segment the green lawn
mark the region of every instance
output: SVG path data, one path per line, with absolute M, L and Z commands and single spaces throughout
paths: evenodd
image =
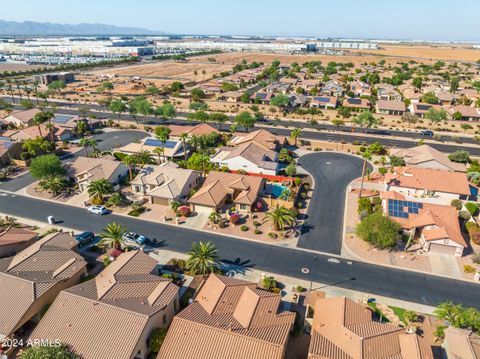
M 391 306 L 389 306 L 389 307 L 405 325 L 407 325 L 406 321 L 404 317 L 406 310 L 402 308 Z
M 378 308 L 376 303 L 374 302 L 369 302 L 368 305 L 374 312 L 375 314 L 382 322 L 387 323 L 389 322 L 388 318 L 386 317 L 382 311 Z

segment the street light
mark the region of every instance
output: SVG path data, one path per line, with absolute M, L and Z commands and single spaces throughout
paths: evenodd
M 316 254 L 313 259 L 313 269 L 311 275 L 310 286 L 309 290 L 310 292 L 312 291 L 313 283 L 313 277 L 316 269 L 316 265 L 317 257 Z

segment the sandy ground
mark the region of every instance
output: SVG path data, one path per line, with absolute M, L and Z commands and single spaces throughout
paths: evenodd
M 380 44 L 381 50 L 363 50 L 358 52 L 371 54 L 375 54 L 387 56 L 392 56 L 409 57 L 433 60 L 453 60 L 476 61 L 480 59 L 480 51 L 467 48 L 448 46 L 437 46 L 395 45 L 386 45 Z
M 197 80 L 209 79 L 214 75 L 224 71 L 229 71 L 233 67 L 228 64 L 214 63 L 208 63 L 205 58 L 205 62 L 195 62 L 191 61 L 183 62 L 179 62 L 169 61 L 127 66 L 119 67 L 105 70 L 105 68 L 94 73 L 104 73 L 115 74 L 119 76 L 136 76 L 154 78 L 172 78 L 180 80 L 189 81 L 195 80 L 195 76 L 194 71 L 197 71 L 196 81 Z M 205 75 L 202 74 L 202 71 L 206 71 Z
M 0 63 L 0 73 L 6 71 L 21 71 L 33 69 L 46 67 L 50 67 L 51 66 L 41 65 L 34 65 L 11 63 Z

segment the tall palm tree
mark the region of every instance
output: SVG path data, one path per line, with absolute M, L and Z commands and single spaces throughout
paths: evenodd
M 164 153 L 166 143 L 169 138 L 170 132 L 171 132 L 170 128 L 164 126 L 160 126 L 155 129 L 155 134 L 157 139 L 160 140 L 160 141 L 162 145 L 162 152 Z
M 301 129 L 299 128 L 295 128 L 291 131 L 290 138 L 291 138 L 295 141 L 294 142 L 295 147 L 297 147 L 297 142 L 298 138 L 301 134 Z
M 359 197 L 362 197 L 362 195 L 364 184 L 364 179 L 367 166 L 367 162 L 371 160 L 372 158 L 372 154 L 370 150 L 368 149 L 367 149 L 362 153 L 363 163 L 362 170 L 361 185 L 360 190 Z
M 181 133 L 179 138 L 182 142 L 182 144 L 184 155 L 184 159 L 186 162 L 187 158 L 187 146 L 188 134 L 186 133 Z
M 79 145 L 83 147 L 84 147 L 85 157 L 89 156 L 88 155 L 88 147 L 92 147 L 93 151 L 94 150 L 96 145 L 97 145 L 97 141 L 93 138 L 82 137 L 79 141 Z
M 34 94 L 36 98 L 36 103 L 38 107 L 39 104 L 38 87 L 39 82 L 38 81 L 34 81 L 33 84 L 34 90 Z
M 136 156 L 132 155 L 128 155 L 130 156 L 125 156 L 122 160 L 123 163 L 128 167 L 129 173 L 129 180 L 132 181 L 133 179 L 132 167 L 136 165 L 137 164 L 137 160 Z
M 100 235 L 101 239 L 98 243 L 99 246 L 104 248 L 109 247 L 113 249 L 121 250 L 121 248 L 123 241 L 123 235 L 127 230 L 125 226 L 113 222 L 108 224 L 104 230 Z
M 152 153 L 146 150 L 142 150 L 134 154 L 138 163 L 141 165 L 141 168 L 148 164 L 155 164 L 155 161 L 153 157 Z
M 16 87 L 19 95 L 20 101 L 24 100 L 23 99 L 20 88 L 20 82 L 16 80 L 14 80 L 15 84 Z
M 41 131 L 41 126 L 46 120 L 42 112 L 38 112 L 34 117 L 32 121 L 37 127 L 39 132 L 40 137 L 43 138 L 42 129 Z
M 199 147 L 201 143 L 201 140 L 199 136 L 197 135 L 192 135 L 188 138 L 187 142 L 194 148 L 195 152 L 197 152 Z
M 205 80 L 206 71 L 204 70 L 202 70 L 202 76 L 203 74 L 202 79 L 202 81 L 206 81 Z
M 201 241 L 192 243 L 192 247 L 190 251 L 186 253 L 190 256 L 189 257 L 186 262 L 186 266 L 191 272 L 205 276 L 216 271 L 219 266 L 219 260 L 216 248 L 213 243 L 209 242 L 203 242 Z
M 15 99 L 12 85 L 12 81 L 10 79 L 6 79 L 6 81 L 11 97 L 13 103 L 15 104 Z
M 45 125 L 45 127 L 49 133 L 49 140 L 52 142 L 54 142 L 54 131 L 55 127 L 53 123 L 49 122 Z
M 295 219 L 292 213 L 285 207 L 277 204 L 275 208 L 267 212 L 264 217 L 263 222 L 271 222 L 275 230 L 284 230 L 286 226 L 292 226 Z
M 462 312 L 462 306 L 458 304 L 454 304 L 453 302 L 449 301 L 444 303 L 439 304 L 437 308 L 434 310 L 433 314 L 439 318 L 446 321 L 454 326 Z
M 202 154 L 198 159 L 200 165 L 202 169 L 204 177 L 206 177 L 208 165 L 210 164 L 210 157 L 206 155 Z
M 103 203 L 104 199 L 105 196 L 112 193 L 113 191 L 113 185 L 106 179 L 98 179 L 100 180 L 93 181 L 89 184 L 87 190 L 89 195 L 94 201 L 101 202 Z
M 153 151 L 154 153 L 158 155 L 158 162 L 160 163 L 164 162 L 162 160 L 162 158 L 164 154 L 164 147 L 156 147 Z

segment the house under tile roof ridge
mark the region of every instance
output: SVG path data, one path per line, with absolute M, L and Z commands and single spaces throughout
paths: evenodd
M 446 352 L 448 358 L 459 359 L 480 359 L 480 337 L 473 331 L 464 329 L 456 328 L 450 326 L 445 329 L 445 337 L 444 341 L 443 346 Z
M 446 170 L 461 172 L 465 172 L 466 168 L 465 164 L 454 162 L 449 159 L 447 155 L 430 146 L 426 144 L 425 145 L 417 146 L 410 148 L 405 149 L 399 148 L 395 148 L 390 151 L 390 155 L 399 157 L 403 157 L 407 165 L 424 166 L 428 166 L 428 163 L 434 161 L 445 167 Z
M 70 165 L 69 172 L 73 174 L 78 177 L 84 174 L 88 174 L 90 179 L 94 180 L 103 178 L 108 179 L 122 163 L 108 158 L 79 157 L 77 157 L 75 161 Z
M 264 129 L 260 129 L 249 133 L 239 138 L 235 141 L 235 145 L 239 145 L 253 141 L 259 145 L 267 149 L 274 150 L 277 146 L 282 144 L 281 138 L 275 135 Z
M 27 242 L 37 237 L 38 235 L 37 233 L 23 228 L 18 228 L 11 226 L 7 228 L 2 232 L 0 232 L 0 246 L 5 245 L 22 242 Z
M 177 359 L 198 358 L 221 359 L 225 358 L 234 359 L 279 359 L 283 358 L 290 330 L 293 324 L 295 314 L 290 312 L 279 312 L 280 296 L 257 288 L 257 284 L 236 279 L 215 275 L 211 275 L 199 292 L 194 302 L 174 318 L 158 356 L 159 359 Z
M 243 143 L 238 146 L 233 148 L 223 159 L 226 160 L 240 156 L 260 167 L 268 169 L 275 169 L 277 166 L 277 162 L 273 161 L 277 156 L 275 151 L 257 143 L 256 141 L 249 142 Z

